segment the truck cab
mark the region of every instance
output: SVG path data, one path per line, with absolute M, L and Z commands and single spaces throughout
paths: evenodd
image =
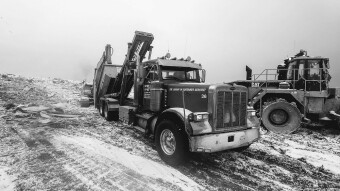
M 147 61 L 143 63 L 137 63 L 137 68 L 135 72 L 134 100 L 137 107 L 136 112 L 136 121 L 138 126 L 144 129 L 155 138 L 158 152 L 164 161 L 171 163 L 178 163 L 174 158 L 181 158 L 185 156 L 183 149 L 193 152 L 214 152 L 239 148 L 244 149 L 248 147 L 260 137 L 259 130 L 259 122 L 253 110 L 247 108 L 247 89 L 243 86 L 223 84 L 209 84 L 205 83 L 205 71 L 201 65 L 187 59 L 176 59 L 169 56 Z
M 156 101 L 158 99 L 153 96 L 160 96 L 154 92 L 158 92 L 160 94 L 168 93 L 169 87 L 172 87 L 172 84 L 179 84 L 190 83 L 193 85 L 202 84 L 205 80 L 205 70 L 203 70 L 200 64 L 197 64 L 188 60 L 176 60 L 176 58 L 170 59 L 172 60 L 162 57 L 142 63 L 140 68 L 141 72 L 137 73 L 137 81 L 141 83 L 135 86 L 134 92 L 138 93 L 140 94 L 135 94 L 136 100 L 135 105 L 139 105 L 141 110 L 152 111 L 159 111 L 163 106 L 165 107 L 175 104 L 170 98 L 170 103 L 165 102 L 161 103 Z M 151 97 L 151 92 L 154 93 Z

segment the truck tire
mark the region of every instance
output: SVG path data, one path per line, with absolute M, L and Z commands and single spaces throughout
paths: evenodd
M 185 134 L 181 131 L 179 129 L 178 125 L 173 122 L 169 120 L 163 120 L 158 126 L 156 131 L 156 135 L 155 138 L 157 151 L 162 160 L 166 162 L 168 164 L 172 166 L 176 166 L 185 162 L 187 158 L 188 152 L 188 140 Z
M 106 104 L 105 102 L 103 105 L 103 110 L 104 118 L 108 121 L 117 121 L 119 117 L 118 116 L 118 111 L 109 111 L 108 106 L 107 102 Z
M 101 101 L 99 104 L 98 111 L 100 115 L 100 116 L 104 117 L 103 107 L 104 105 Z
M 287 134 L 291 133 L 295 131 L 300 127 L 301 123 L 301 114 L 297 107 L 296 106 L 285 101 L 276 101 L 278 102 L 273 102 L 268 105 L 264 107 L 262 115 L 262 122 L 265 128 L 270 131 L 277 133 L 283 134 Z

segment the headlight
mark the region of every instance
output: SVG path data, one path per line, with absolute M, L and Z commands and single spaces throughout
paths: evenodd
M 188 117 L 189 121 L 195 121 L 197 122 L 207 120 L 209 119 L 209 113 L 207 112 L 198 112 L 194 113 L 191 113 Z
M 256 115 L 256 111 L 252 109 L 249 109 L 248 107 L 247 116 L 247 126 L 250 127 L 258 127 L 260 125 L 260 121 L 258 117 Z
M 248 116 L 251 117 L 256 116 L 256 111 L 254 110 L 250 111 L 248 111 Z

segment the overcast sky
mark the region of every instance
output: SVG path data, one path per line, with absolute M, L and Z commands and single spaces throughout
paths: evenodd
M 207 70 L 207 82 L 226 82 L 245 78 L 245 65 L 252 67 L 254 72 L 258 73 L 267 68 L 275 68 L 288 56 L 292 56 L 301 49 L 307 50 L 309 55 L 330 57 L 332 81 L 331 85 L 340 87 L 340 0 L 222 0 L 218 1 L 208 0 L 194 0 L 190 1 L 180 0 L 163 1 L 159 0 L 110 0 L 106 1 L 102 0 L 0 0 L 0 73 L 12 73 L 26 76 L 57 77 L 68 79 L 81 80 L 86 78 L 90 81 L 93 74 L 93 70 L 100 58 L 106 44 L 111 44 L 114 50 L 112 59 L 114 64 L 122 64 L 127 50 L 127 42 L 131 42 L 135 30 L 150 32 L 155 36 L 153 54 L 153 58 L 163 56 L 169 51 L 171 55 L 178 58 L 190 56 Z

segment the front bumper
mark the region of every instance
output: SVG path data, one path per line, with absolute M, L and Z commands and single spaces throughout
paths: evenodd
M 259 127 L 252 127 L 254 128 L 234 132 L 230 132 L 217 134 L 209 134 L 198 136 L 192 136 L 190 139 L 190 151 L 193 152 L 215 152 L 232 149 L 250 145 L 251 144 L 259 139 L 260 137 Z

